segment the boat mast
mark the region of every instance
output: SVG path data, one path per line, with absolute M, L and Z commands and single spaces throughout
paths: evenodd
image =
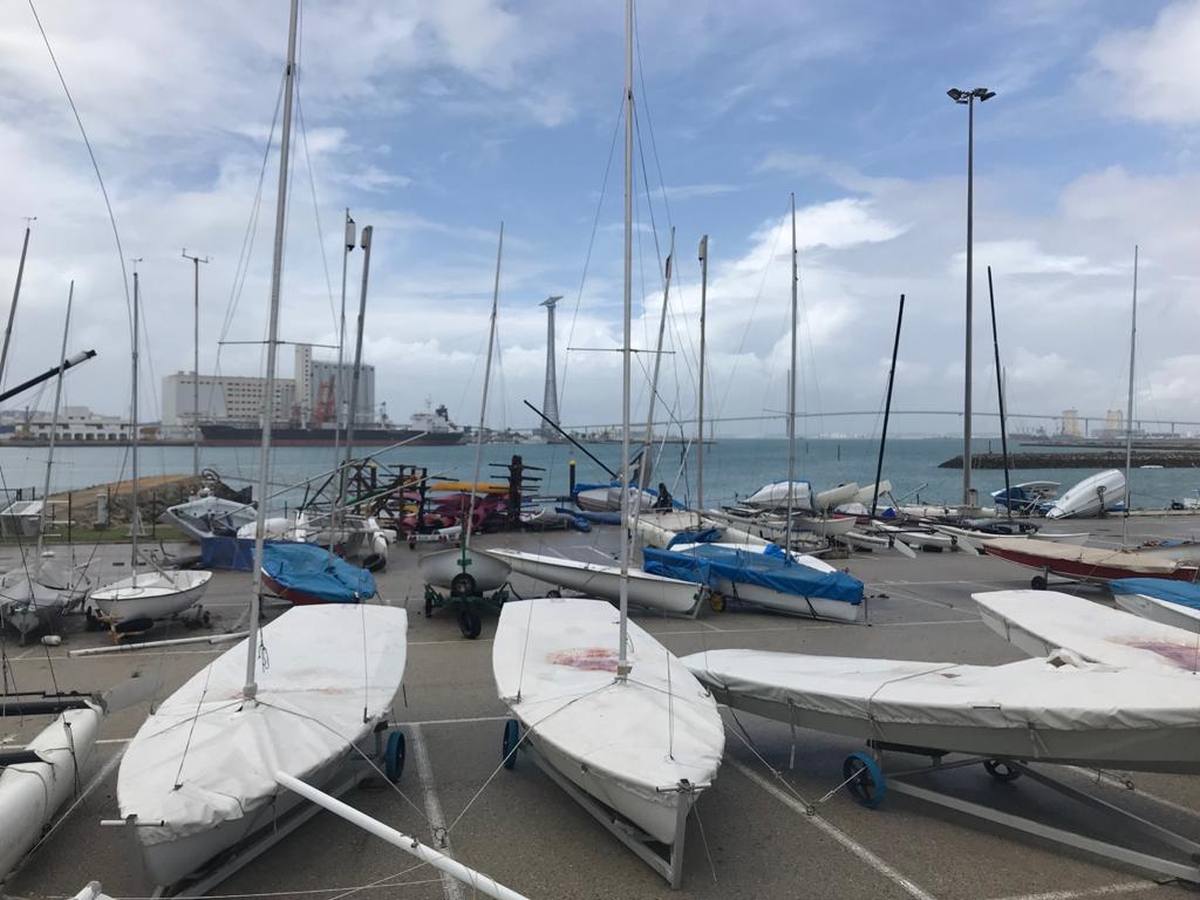
M 460 567 L 464 573 L 471 564 L 469 553 L 469 546 L 478 489 L 481 475 L 483 436 L 486 413 L 496 328 L 504 227 L 503 220 L 500 225 L 494 282 L 493 299 L 490 317 L 489 332 L 484 371 L 480 413 L 478 429 L 476 434 L 473 482 L 470 490 L 467 519 L 462 531 Z
M 630 544 L 628 531 L 630 520 L 630 494 L 629 490 L 631 345 L 632 289 L 633 145 L 634 130 L 633 65 L 633 0 L 626 0 L 625 121 L 624 200 L 624 270 L 623 295 L 622 396 L 621 505 L 619 600 L 619 647 L 617 674 L 618 680 L 625 680 L 632 668 L 627 655 L 628 580 L 630 560 Z
M 338 466 L 340 458 L 340 440 L 345 408 L 345 386 L 343 376 L 345 332 L 345 315 L 348 267 L 348 257 L 357 244 L 357 235 L 354 221 L 346 208 L 345 212 L 342 277 L 341 282 L 341 304 L 339 324 L 337 365 L 335 378 L 336 398 L 334 437 L 334 465 Z M 341 494 L 341 488 L 339 483 L 339 503 Z
M 708 234 L 701 237 L 699 248 L 699 259 L 701 266 L 700 333 L 699 368 L 697 470 L 697 527 L 702 523 L 703 508 L 704 418 L 706 343 L 706 309 L 708 250 Z
M 199 263 L 209 263 L 209 258 L 196 255 L 188 255 L 185 247 L 181 254 L 184 259 L 192 260 L 194 267 L 194 354 L 193 389 L 193 478 L 199 478 L 199 454 L 200 438 L 199 415 Z
M 139 277 L 136 267 L 142 258 L 130 260 L 134 263 L 133 280 L 134 284 L 133 297 L 132 378 L 131 416 L 131 511 L 130 515 L 131 529 L 131 563 L 133 579 L 132 587 L 137 588 L 137 573 L 139 552 L 138 539 L 140 530 L 139 487 L 139 433 L 138 384 L 140 328 L 139 311 Z
M 794 193 L 790 194 L 792 246 L 790 364 L 788 382 L 788 482 L 785 536 L 785 562 L 790 562 L 790 556 L 792 537 L 792 521 L 794 500 L 796 393 L 797 339 L 798 303 L 798 260 Z
M 900 338 L 905 300 L 905 295 L 901 294 L 892 356 L 888 379 L 879 454 L 877 464 L 870 515 L 873 520 L 876 513 L 882 475 L 882 469 L 890 416 L 895 372 L 897 363 L 899 342 Z
M 10 343 L 21 286 L 31 231 L 31 222 L 35 219 L 29 219 L 26 226 L 12 301 L 10 308 L 5 331 L 2 350 L 0 350 L 0 385 L 3 381 Z
M 360 304 L 357 323 L 356 344 L 347 422 L 345 456 L 341 474 L 336 516 L 340 511 L 346 500 L 345 494 L 346 478 L 353 450 L 353 440 L 357 398 L 360 383 L 364 327 L 373 227 L 368 225 L 363 228 L 361 234 L 361 246 L 364 251 L 364 257 L 361 283 Z
M 1002 451 L 1004 468 L 1005 490 L 1007 518 L 1012 519 L 1012 509 L 1010 491 L 1010 473 L 1009 458 L 1007 446 L 1006 413 L 1004 391 L 1004 378 L 1000 363 L 1000 357 L 998 345 L 998 336 L 991 265 L 987 269 L 995 364 L 996 370 Z
M 287 200 L 288 166 L 294 83 L 298 8 L 298 0 L 291 0 L 280 153 L 279 172 L 269 308 L 269 320 L 257 497 L 258 501 L 255 532 L 254 577 L 248 628 L 246 679 L 242 694 L 245 699 L 254 699 L 257 689 L 255 678 L 262 582 L 261 563 L 263 556 L 267 496 L 270 482 L 270 451 L 272 424 L 275 412 L 274 394 L 275 386 L 279 310 Z
M 1125 514 L 1122 521 L 1123 528 L 1122 545 L 1126 544 L 1129 514 L 1131 506 L 1131 486 L 1130 482 L 1132 450 L 1134 396 L 1134 384 L 1136 340 L 1137 306 L 1138 248 L 1135 243 L 1133 279 L 1133 289 L 1131 323 L 1129 377 L 1126 424 L 1125 497 Z
M 675 230 L 672 226 L 669 252 L 665 262 L 663 299 L 648 404 L 647 419 L 641 461 L 639 468 L 638 489 L 644 492 L 650 478 L 651 468 L 650 460 L 653 448 L 653 423 L 658 387 L 668 306 L 674 248 Z M 640 519 L 641 507 L 640 502 L 635 519 Z
M 73 299 L 74 279 L 70 283 L 58 373 L 55 392 L 43 487 L 42 504 L 39 513 L 39 524 L 36 555 L 39 561 L 42 557 L 47 510 L 49 506 L 49 494 L 51 478 L 52 463 L 55 447 L 62 390 L 63 376 L 66 370 L 66 352 Z

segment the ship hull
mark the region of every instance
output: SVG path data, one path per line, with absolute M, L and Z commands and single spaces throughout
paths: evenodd
M 462 444 L 466 438 L 463 432 L 425 432 L 407 429 L 354 428 L 353 443 L 357 446 L 387 446 L 402 443 L 412 446 L 449 446 Z M 257 446 L 261 444 L 261 432 L 260 428 L 217 425 L 201 425 L 203 443 L 207 446 Z M 335 428 L 272 427 L 272 446 L 331 446 L 335 439 Z

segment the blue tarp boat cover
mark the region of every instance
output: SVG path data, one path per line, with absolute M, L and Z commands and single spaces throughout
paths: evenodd
M 678 544 L 709 543 L 720 542 L 722 535 L 720 529 L 714 528 L 699 530 L 678 532 L 669 542 L 666 549 L 670 549 Z
M 1114 594 L 1141 594 L 1161 600 L 1200 610 L 1200 585 L 1182 581 L 1154 578 L 1130 578 L 1110 581 L 1109 586 Z
M 358 602 L 374 596 L 376 592 L 375 581 L 371 573 L 345 561 L 320 546 L 295 542 L 275 542 L 264 545 L 263 571 L 283 587 L 315 597 L 327 602 Z
M 853 605 L 861 604 L 863 597 L 863 583 L 845 572 L 822 572 L 799 563 L 787 562 L 780 547 L 773 553 L 758 553 L 735 548 L 706 545 L 680 552 L 647 548 L 643 550 L 644 570 L 652 574 L 705 584 L 716 588 L 717 581 L 723 578 L 735 583 L 755 584 L 791 595 L 844 601 Z

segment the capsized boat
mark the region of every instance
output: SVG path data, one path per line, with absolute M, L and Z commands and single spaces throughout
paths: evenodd
M 1088 477 L 1072 487 L 1055 500 L 1046 511 L 1047 518 L 1087 517 L 1099 515 L 1122 506 L 1126 493 L 1126 482 L 1124 474 L 1116 469 L 1109 469 Z
M 1062 650 L 1043 658 L 989 666 L 728 649 L 695 653 L 681 660 L 721 703 L 790 724 L 880 743 L 1021 760 L 1162 772 L 1200 773 L 1200 709 L 1174 674 L 1121 669 L 1088 663 Z
M 983 622 L 1007 641 L 1031 656 L 1044 656 L 1058 648 L 1070 650 L 1086 660 L 1106 665 L 1141 670 L 1196 674 L 1200 667 L 1200 646 L 1194 633 L 1143 618 L 1073 595 L 1049 591 L 1014 590 L 976 593 L 972 596 L 979 608 Z
M 140 621 L 156 621 L 171 618 L 187 611 L 200 601 L 207 589 L 213 572 L 184 570 L 176 571 L 159 570 L 139 572 L 91 591 L 84 604 L 85 613 L 104 625 L 115 628 L 125 624 Z
M 347 562 L 322 547 L 313 544 L 286 542 L 265 542 L 263 549 L 262 574 L 264 584 L 277 596 L 295 605 L 331 603 L 360 603 L 375 596 L 377 592 L 375 581 L 371 572 Z
M 803 557 L 804 563 L 773 544 L 760 553 L 746 547 L 707 543 L 680 543 L 667 550 L 644 548 L 644 570 L 657 575 L 702 583 L 720 595 L 782 613 L 848 622 L 860 621 L 864 616 L 863 585 L 858 579 L 812 557 Z
M 513 571 L 558 587 L 566 588 L 611 601 L 619 600 L 621 567 L 499 548 L 482 552 L 507 565 Z M 628 596 L 630 604 L 681 614 L 692 611 L 705 593 L 703 584 L 644 572 L 631 567 L 628 573 Z
M 1022 537 L 994 538 L 979 543 L 985 553 L 1040 572 L 1030 583 L 1036 589 L 1045 588 L 1047 576 L 1054 575 L 1077 581 L 1103 583 L 1116 579 L 1140 577 L 1154 577 L 1193 582 L 1200 573 L 1200 547 L 1193 545 L 1128 549 L 1086 547 L 1062 542 L 1033 540 Z
M 782 509 L 788 505 L 790 496 L 793 509 L 813 509 L 814 492 L 810 481 L 799 480 L 790 482 L 786 480 L 767 484 L 761 487 L 743 501 L 745 505 L 766 509 Z M 851 493 L 851 498 L 857 491 L 857 485 Z
M 117 781 L 117 798 L 122 818 L 133 817 L 147 870 L 159 885 L 172 885 L 201 869 L 222 852 L 268 828 L 303 800 L 278 786 L 274 773 L 280 770 L 320 788 L 335 780 L 355 747 L 366 748 L 379 725 L 386 722 L 405 670 L 407 618 L 404 609 L 383 606 L 332 604 L 289 609 L 262 629 L 262 641 L 270 652 L 270 665 L 259 667 L 254 697 L 244 697 L 248 641 L 239 642 L 191 678 L 148 717 L 131 740 L 121 763 Z
M 724 751 L 724 726 L 712 697 L 674 655 L 631 620 L 628 624 L 627 653 L 633 670 L 626 679 L 617 678 L 619 615 L 609 603 L 597 600 L 548 598 L 506 602 L 502 609 L 493 648 L 493 671 L 499 696 L 521 723 L 526 739 L 558 773 L 662 844 L 674 844 L 690 807 L 715 778 Z
M 1176 580 L 1151 578 L 1117 579 L 1108 584 L 1118 608 L 1144 618 L 1188 631 L 1200 632 L 1200 585 Z

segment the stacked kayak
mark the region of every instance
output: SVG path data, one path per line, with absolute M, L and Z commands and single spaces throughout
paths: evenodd
M 372 573 L 345 561 L 318 545 L 293 542 L 271 542 L 264 545 L 262 566 L 263 582 L 274 594 L 295 605 L 327 603 L 358 603 L 376 596 L 376 585 Z

